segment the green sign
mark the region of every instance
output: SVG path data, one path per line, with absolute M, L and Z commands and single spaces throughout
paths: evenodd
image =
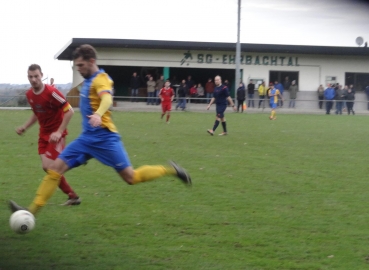
M 258 55 L 254 56 L 250 55 L 241 55 L 240 64 L 243 65 L 253 65 L 276 66 L 300 66 L 298 62 L 298 57 L 274 56 L 268 56 Z M 224 54 L 220 56 L 215 56 L 212 54 L 197 54 L 197 57 L 193 57 L 191 52 L 187 51 L 184 55 L 183 59 L 181 61 L 181 65 L 187 62 L 187 65 L 189 65 L 189 61 L 195 61 L 200 64 L 204 64 L 221 63 L 227 65 L 232 64 L 236 64 L 236 59 L 235 55 L 228 54 Z

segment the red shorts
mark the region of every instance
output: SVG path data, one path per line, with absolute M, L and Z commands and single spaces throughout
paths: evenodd
M 56 159 L 65 147 L 65 137 L 63 137 L 56 143 L 50 143 L 50 142 L 43 139 L 44 138 L 39 138 L 38 145 L 38 152 L 41 156 L 41 154 L 45 154 L 47 158 L 54 160 Z
M 172 106 L 171 102 L 162 102 L 161 104 L 162 106 L 162 110 L 164 114 L 166 111 L 171 111 L 171 104 Z

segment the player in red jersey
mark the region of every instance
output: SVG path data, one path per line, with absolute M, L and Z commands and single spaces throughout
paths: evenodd
M 163 119 L 164 115 L 167 114 L 166 119 L 166 123 L 169 123 L 171 107 L 173 99 L 174 99 L 174 92 L 172 88 L 170 87 L 170 83 L 168 80 L 165 82 L 165 86 L 161 89 L 159 93 L 159 97 L 161 98 L 162 112 L 161 119 Z
M 42 79 L 43 74 L 39 65 L 35 64 L 28 67 L 28 79 L 32 87 L 25 94 L 33 112 L 32 116 L 21 126 L 16 129 L 16 134 L 21 135 L 38 120 L 40 127 L 38 145 L 38 152 L 41 158 L 43 168 L 46 172 L 53 160 L 55 160 L 65 147 L 65 137 L 67 134 L 67 126 L 74 113 L 73 109 L 58 90 L 50 85 L 43 84 Z M 78 205 L 82 202 L 78 196 L 68 184 L 64 176 L 62 176 L 58 187 L 66 194 L 68 195 L 68 200 L 62 205 Z

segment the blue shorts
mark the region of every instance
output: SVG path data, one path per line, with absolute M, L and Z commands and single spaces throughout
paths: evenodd
M 75 140 L 70 143 L 62 152 L 58 157 L 66 163 L 70 169 L 74 168 L 86 163 L 89 159 L 94 158 L 104 164 L 113 168 L 118 172 L 132 165 L 131 164 L 128 155 L 124 148 L 123 144 L 120 139 L 120 135 L 103 128 L 99 130 L 89 133 L 83 133 Z
M 224 113 L 227 107 L 227 105 L 216 105 L 216 115 L 218 118 L 222 118 L 224 117 Z
M 277 108 L 277 103 L 270 103 L 271 108 L 273 109 Z

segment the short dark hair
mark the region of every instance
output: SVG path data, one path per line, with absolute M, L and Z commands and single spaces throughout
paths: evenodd
M 32 64 L 28 67 L 28 71 L 32 71 L 39 70 L 41 74 L 42 72 L 40 65 L 36 64 Z
M 97 55 L 96 51 L 94 47 L 88 44 L 84 44 L 76 48 L 74 52 L 73 53 L 73 60 L 78 59 L 76 58 L 82 57 L 83 60 L 97 59 Z

